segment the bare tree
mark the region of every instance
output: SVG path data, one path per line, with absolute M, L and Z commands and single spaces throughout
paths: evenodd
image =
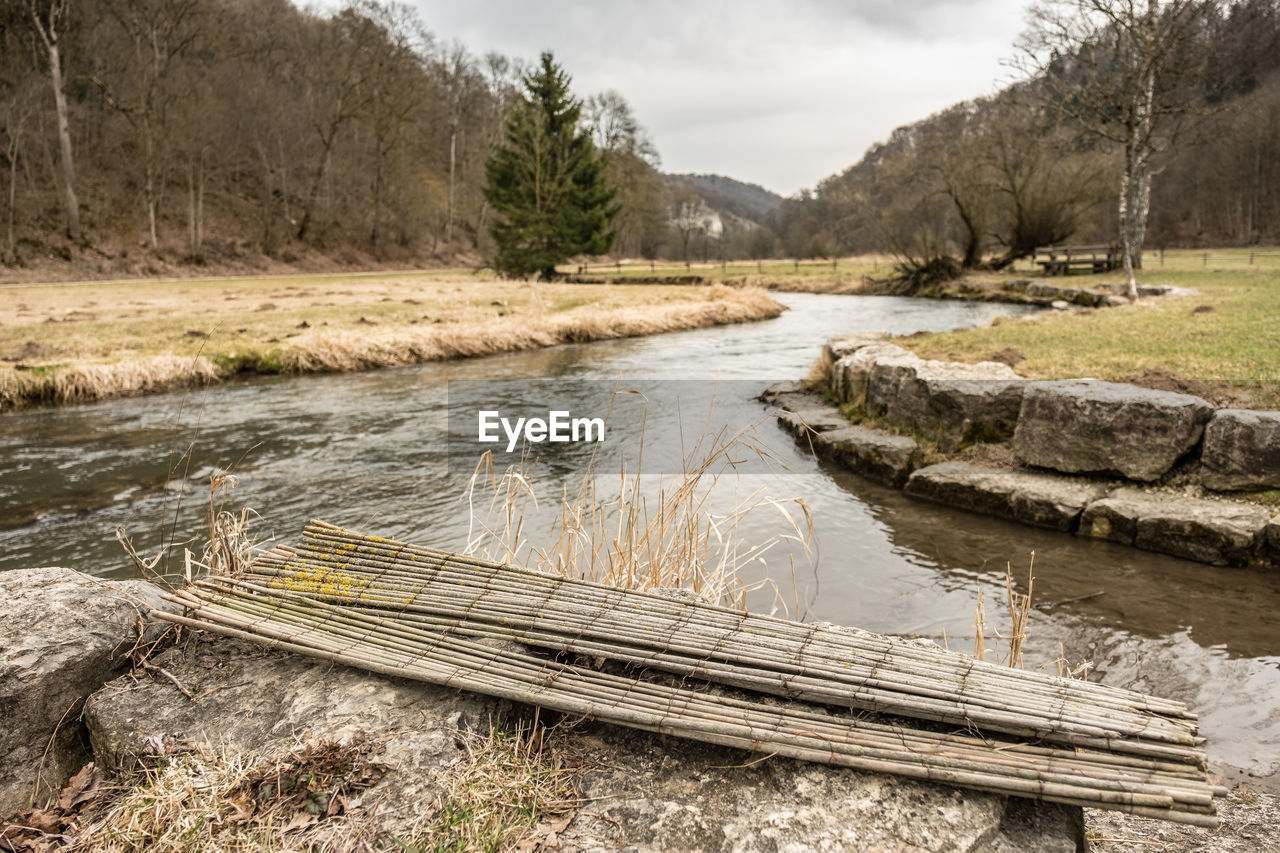
M 1130 301 L 1137 301 L 1136 270 L 1141 268 L 1152 178 L 1159 168 L 1157 157 L 1173 149 L 1186 125 L 1204 103 L 1203 88 L 1194 84 L 1201 67 L 1193 60 L 1199 30 L 1215 3 L 1201 0 L 1053 0 L 1034 5 L 1029 14 L 1030 25 L 1021 42 L 1021 65 L 1051 89 L 1059 106 L 1089 132 L 1121 146 L 1124 155 L 1118 194 L 1119 234 Z
M 63 201 L 67 219 L 67 236 L 74 242 L 80 242 L 82 238 L 79 205 L 75 188 L 75 175 L 67 105 L 62 75 L 62 58 L 60 52 L 60 28 L 67 17 L 70 0 L 49 0 L 45 2 L 29 0 L 29 7 L 33 23 L 46 52 L 51 83 L 54 94 L 60 153 L 60 165 Z
M 173 84 L 174 68 L 201 34 L 197 0 L 102 0 L 107 19 L 119 27 L 131 49 L 123 54 L 111 57 L 93 80 L 102 90 L 109 104 L 123 115 L 138 135 L 142 153 L 143 189 L 149 241 L 153 249 L 159 247 L 158 218 L 170 152 L 170 109 L 185 93 Z

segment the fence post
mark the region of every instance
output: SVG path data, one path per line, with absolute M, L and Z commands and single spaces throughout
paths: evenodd
M 1250 252 L 1249 259 L 1249 264 L 1252 265 L 1254 264 L 1254 257 L 1255 253 L 1254 252 Z
M 758 259 L 757 264 L 758 269 L 758 273 L 762 273 L 762 260 Z
M 1207 267 L 1208 254 L 1206 251 L 1203 255 L 1203 267 Z
M 1164 248 L 1160 248 L 1160 264 L 1163 268 L 1165 261 L 1165 252 Z
M 794 263 L 795 271 L 798 272 L 799 267 L 799 263 L 798 259 L 795 259 Z
M 832 261 L 833 267 L 833 272 L 837 270 L 838 259 L 833 257 Z
M 655 265 L 654 260 L 651 259 L 650 263 L 651 271 L 652 273 L 655 269 Z

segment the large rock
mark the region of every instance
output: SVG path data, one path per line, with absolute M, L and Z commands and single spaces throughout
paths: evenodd
M 882 330 L 865 330 L 838 336 L 825 342 L 823 348 L 825 357 L 829 363 L 833 363 L 869 345 L 886 340 L 890 336 L 889 332 Z
M 1012 470 L 983 468 L 962 462 L 946 462 L 915 470 L 904 488 L 908 495 L 933 502 L 1017 521 L 1034 526 L 1067 532 L 1075 530 L 1085 507 L 1106 493 L 1105 485 L 1047 474 Z
M 581 790 L 587 802 L 558 836 L 562 851 L 655 851 L 898 850 L 913 853 L 942 850 L 1000 853 L 1016 850 L 1075 851 L 1081 811 L 788 760 L 755 761 L 743 752 L 599 724 L 580 724 L 574 733 L 586 754 Z M 105 767 L 126 768 L 159 750 L 206 746 L 216 754 L 272 756 L 309 737 L 359 743 L 386 772 L 344 815 L 322 820 L 297 840 L 299 849 L 324 838 L 367 837 L 379 849 L 397 849 L 390 837 L 411 838 L 414 824 L 429 820 L 449 777 L 467 757 L 457 740 L 459 730 L 480 728 L 515 709 L 496 700 L 376 675 L 220 638 L 173 649 L 157 661 L 196 697 L 187 700 L 168 679 L 148 677 L 113 682 L 92 697 L 86 709 L 95 755 Z
M 868 388 L 872 371 L 878 362 L 898 360 L 913 364 L 921 359 L 899 346 L 885 342 L 878 342 L 861 347 L 834 362 L 831 371 L 831 386 L 836 399 L 845 403 L 851 403 L 860 409 L 866 409 Z
M 922 454 L 918 444 L 912 438 L 862 426 L 846 426 L 839 429 L 822 433 L 814 440 L 821 452 L 833 458 L 852 471 L 876 482 L 900 489 L 911 473 L 920 463 Z
M 947 454 L 971 443 L 1004 441 L 1013 436 L 1020 410 L 1024 383 L 1008 365 L 996 362 L 970 364 L 923 360 L 907 368 L 898 367 L 902 375 L 897 381 L 897 392 L 888 403 L 883 416 L 891 423 L 906 427 L 936 440 L 941 451 Z
M 1263 506 L 1195 498 L 1157 492 L 1149 493 L 1137 488 L 1122 488 L 1086 507 L 1081 520 L 1080 535 L 1131 545 L 1144 549 L 1216 565 L 1242 566 L 1256 563 L 1263 559 L 1270 513 Z
M 1266 550 L 1270 562 L 1280 567 L 1280 517 L 1272 518 L 1266 529 Z
M 1213 411 L 1211 404 L 1198 397 L 1094 380 L 1064 380 L 1026 383 L 1014 438 L 1014 452 L 1024 463 L 1070 473 L 1114 474 L 1140 481 L 1154 481 L 1169 471 L 1176 462 L 1196 446 Z
M 1217 411 L 1205 428 L 1202 452 L 1202 483 L 1209 488 L 1219 490 L 1243 490 L 1280 488 L 1280 412 L 1227 409 Z
M 1021 404 L 1022 380 L 1009 366 L 995 361 L 972 364 L 925 360 L 893 344 L 870 344 L 836 362 L 833 368 L 833 391 L 838 399 L 855 404 L 868 413 L 936 440 L 942 452 L 951 452 L 975 441 L 1001 441 L 1012 436 Z
M 158 624 L 147 617 L 152 607 L 168 607 L 156 587 L 141 581 L 106 582 L 66 568 L 43 568 L 0 573 L 0 722 L 0 818 L 32 805 L 42 806 L 86 760 L 80 714 L 84 698 L 128 668 L 128 654 L 136 644 L 154 641 L 169 623 Z

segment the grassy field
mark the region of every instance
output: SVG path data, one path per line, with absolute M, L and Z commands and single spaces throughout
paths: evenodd
M 783 310 L 760 290 L 718 287 L 534 284 L 452 272 L 300 276 L 19 285 L 0 287 L 0 407 L 89 400 L 217 381 L 234 374 L 355 370 L 770 318 Z
M 1206 252 L 1166 252 L 1162 265 L 1159 252 L 1149 252 L 1139 282 L 1193 289 L 1195 294 L 1144 299 L 1137 305 L 1084 312 L 1056 312 L 1014 320 L 1003 320 L 985 328 L 916 337 L 901 342 L 924 358 L 977 362 L 1012 349 L 1017 371 L 1027 377 L 1044 379 L 1088 377 L 1117 381 L 1143 379 L 1145 384 L 1164 385 L 1219 397 L 1221 402 L 1267 406 L 1280 405 L 1280 253 L 1255 255 L 1250 265 L 1248 250 Z M 1056 283 L 1077 287 L 1120 281 L 1123 276 L 1113 273 L 1052 279 Z M 1028 269 L 1003 275 L 1026 277 Z

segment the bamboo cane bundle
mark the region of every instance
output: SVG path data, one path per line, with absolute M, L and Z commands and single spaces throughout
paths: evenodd
M 865 770 L 879 771 L 999 793 L 1125 811 L 1198 825 L 1215 826 L 1213 796 L 1223 793 L 1208 782 L 1194 717 L 1176 702 L 989 665 L 877 636 L 797 623 L 656 595 L 601 587 L 356 534 L 318 522 L 309 525 L 300 548 L 278 548 L 259 559 L 245 578 L 201 580 L 170 598 L 187 608 L 187 615 L 164 618 L 347 664 L 663 733 Z M 617 675 L 484 644 L 491 637 L 637 665 L 679 676 L 668 680 Z M 732 695 L 690 686 L 693 677 L 743 691 Z M 963 726 L 967 733 L 937 728 L 937 722 Z M 867 718 L 867 711 L 894 714 L 892 719 Z
M 393 610 L 421 624 L 498 636 L 541 647 L 618 659 L 759 691 L 873 711 L 895 713 L 1060 743 L 1155 755 L 1189 756 L 1196 753 L 1195 719 L 1182 704 L 1127 691 L 1029 673 L 898 640 L 799 623 L 530 572 L 440 552 L 360 538 L 326 525 L 312 524 L 300 549 L 280 549 L 258 561 L 249 579 L 275 587 L 308 592 L 331 602 Z

